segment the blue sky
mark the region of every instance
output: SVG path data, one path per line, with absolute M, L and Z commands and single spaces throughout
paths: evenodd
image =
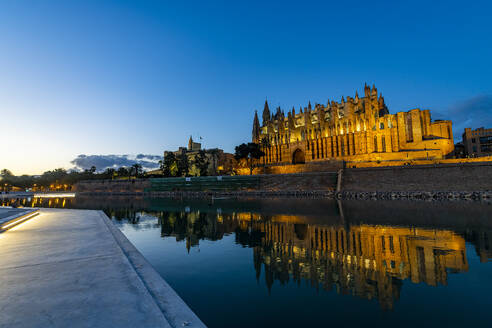
M 431 109 L 434 118 L 453 119 L 455 136 L 461 134 L 465 123 L 473 128 L 492 125 L 492 25 L 490 19 L 492 4 L 488 1 L 353 1 L 349 2 L 227 1 L 0 1 L 0 135 L 3 145 L 0 149 L 0 168 L 8 168 L 16 173 L 38 173 L 57 167 L 72 168 L 71 161 L 81 155 L 162 154 L 163 150 L 185 145 L 190 134 L 197 138 L 202 135 L 205 147 L 219 147 L 232 152 L 235 145 L 249 140 L 254 109 L 261 110 L 266 96 L 272 106 L 285 108 L 336 99 L 362 91 L 364 83 L 375 84 L 383 94 L 392 113 L 417 107 Z

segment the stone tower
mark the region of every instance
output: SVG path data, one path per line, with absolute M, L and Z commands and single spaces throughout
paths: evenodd
M 190 152 L 193 148 L 193 140 L 191 134 L 189 140 L 188 145 L 188 149 Z
M 254 119 L 253 123 L 252 138 L 252 142 L 255 143 L 259 143 L 260 139 L 260 127 L 257 111 L 255 111 Z

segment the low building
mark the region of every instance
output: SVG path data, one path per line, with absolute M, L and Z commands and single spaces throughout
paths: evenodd
M 466 128 L 462 136 L 462 143 L 464 146 L 464 153 L 465 157 L 475 157 L 492 156 L 492 129 L 485 129 L 484 127 L 480 127 L 480 128 L 473 130 L 470 128 Z

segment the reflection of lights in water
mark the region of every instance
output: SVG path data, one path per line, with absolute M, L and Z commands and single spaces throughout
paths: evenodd
M 48 198 L 71 198 L 75 197 L 75 193 L 37 193 L 33 195 L 35 196 L 33 197 Z

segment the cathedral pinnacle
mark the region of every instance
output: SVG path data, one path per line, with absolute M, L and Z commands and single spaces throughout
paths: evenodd
M 263 125 L 266 125 L 270 119 L 271 118 L 270 113 L 269 106 L 267 100 L 265 100 L 264 108 L 262 116 L 263 120 Z
M 258 142 L 260 137 L 260 126 L 257 112 L 255 109 L 255 112 L 253 124 L 252 137 L 252 141 L 254 142 Z

